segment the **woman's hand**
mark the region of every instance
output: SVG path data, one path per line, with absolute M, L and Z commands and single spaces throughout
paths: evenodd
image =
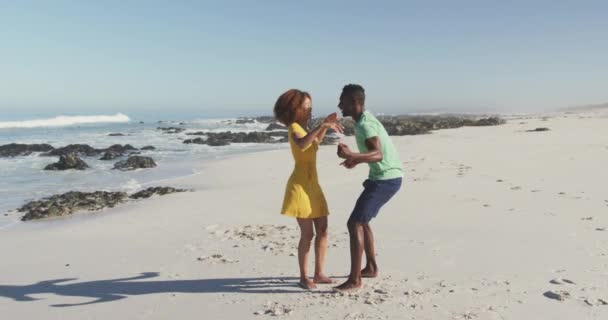
M 323 125 L 326 129 L 332 129 L 332 130 L 341 134 L 345 133 L 344 132 L 344 129 L 342 125 L 336 122 L 324 122 Z
M 323 123 L 337 123 L 338 119 L 338 117 L 337 113 L 333 113 L 329 115 L 323 120 Z

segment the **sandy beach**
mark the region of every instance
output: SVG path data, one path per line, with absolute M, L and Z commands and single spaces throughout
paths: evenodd
M 266 151 L 205 163 L 201 174 L 164 182 L 167 186 L 191 188 L 195 191 L 153 198 L 94 213 L 80 213 L 68 218 L 22 223 L 0 231 L 0 313 L 3 319 L 259 319 L 275 316 L 298 319 L 608 319 L 608 169 L 608 117 L 588 113 L 513 117 L 505 125 L 441 130 L 428 135 L 393 137 L 406 172 L 403 188 L 372 223 L 376 237 L 380 275 L 375 279 L 365 279 L 363 289 L 345 294 L 332 291 L 332 285 L 320 285 L 317 290 L 304 291 L 296 286 L 298 275 L 296 249 L 299 234 L 295 220 L 279 215 L 285 184 L 294 164 L 289 150 Z M 345 223 L 368 173 L 366 164 L 349 171 L 339 165 L 334 146 L 322 146 L 318 155 L 319 175 L 331 212 L 329 219 L 330 238 L 325 272 L 337 281 L 343 281 L 349 270 L 348 236 Z M 355 148 L 354 138 L 348 137 L 342 141 Z M 542 126 L 550 130 L 526 132 Z

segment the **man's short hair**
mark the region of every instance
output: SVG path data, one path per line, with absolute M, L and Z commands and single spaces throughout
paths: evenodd
M 355 100 L 355 101 L 361 105 L 365 105 L 365 92 L 364 88 L 360 85 L 356 84 L 348 84 L 343 87 L 342 92 L 340 97 L 342 98 L 343 97 L 348 96 Z

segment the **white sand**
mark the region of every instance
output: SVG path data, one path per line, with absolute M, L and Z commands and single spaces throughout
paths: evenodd
M 372 223 L 376 236 L 380 278 L 365 280 L 363 289 L 347 295 L 331 292 L 331 285 L 322 285 L 317 291 L 305 292 L 296 287 L 297 266 L 295 245 L 299 236 L 295 221 L 279 215 L 284 186 L 293 166 L 289 150 L 256 153 L 206 165 L 202 174 L 169 182 L 162 185 L 194 187 L 197 191 L 150 199 L 106 211 L 47 222 L 28 222 L 0 231 L 0 316 L 5 319 L 259 319 L 274 316 L 302 319 L 608 319 L 608 281 L 608 228 L 608 174 L 608 118 L 571 115 L 548 118 L 513 119 L 501 127 L 472 127 L 438 131 L 430 135 L 393 137 L 403 159 L 407 175 L 403 188 Z M 348 244 L 345 223 L 367 173 L 367 165 L 350 170 L 339 167 L 334 147 L 323 147 L 318 156 L 320 180 L 332 211 L 326 273 L 342 282 L 349 268 Z M 549 132 L 522 132 L 537 127 L 550 127 Z M 141 279 L 119 280 L 140 275 Z M 351 137 L 344 141 L 355 147 Z M 58 279 L 73 279 L 51 283 Z

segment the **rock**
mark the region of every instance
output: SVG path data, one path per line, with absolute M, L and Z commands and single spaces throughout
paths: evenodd
M 18 209 L 19 212 L 25 212 L 25 215 L 20 219 L 23 221 L 69 215 L 80 210 L 99 210 L 108 207 L 114 207 L 116 204 L 124 202 L 128 195 L 123 192 L 107 192 L 103 191 L 89 192 L 77 192 L 73 191 L 30 202 Z
M 73 154 L 80 157 L 85 156 L 96 156 L 102 153 L 105 150 L 96 149 L 86 144 L 70 144 L 70 145 L 52 150 L 49 152 L 40 155 L 43 156 L 58 156 L 70 154 Z
M 207 145 L 212 146 L 225 146 L 230 144 L 230 142 L 228 140 L 220 139 L 216 137 L 210 136 L 212 137 L 208 137 L 208 138 L 205 142 Z
M 278 130 L 287 130 L 287 126 L 286 128 L 284 125 L 276 123 L 270 123 L 265 130 L 267 131 Z
M 120 157 L 124 154 L 114 151 L 106 151 L 102 157 L 98 160 L 112 160 L 116 158 Z
M 206 140 L 199 137 L 200 138 L 191 139 L 187 139 L 182 142 L 185 144 L 206 144 Z
M 104 155 L 99 159 L 102 160 L 112 160 L 122 156 L 126 154 L 127 153 L 133 154 L 137 154 L 137 153 L 133 151 L 139 150 L 128 144 L 124 145 L 117 144 L 109 147 L 105 149 L 102 149 L 105 151 Z
M 109 133 L 108 136 L 124 136 L 124 134 L 120 133 Z
M 50 164 L 45 167 L 44 170 L 68 170 L 72 169 L 79 170 L 84 170 L 89 167 L 85 162 L 73 154 L 69 154 L 65 155 L 61 155 L 59 161 L 56 163 Z
M 286 133 L 266 132 L 251 132 L 247 133 L 241 132 L 234 132 L 229 131 L 217 133 L 213 132 L 200 133 L 207 136 L 207 139 L 197 138 L 184 140 L 183 143 L 188 144 L 206 144 L 212 146 L 224 146 L 233 143 L 275 143 L 278 141 L 273 138 L 279 136 L 286 136 Z M 189 135 L 199 135 L 200 132 L 190 133 Z
M 157 166 L 153 159 L 149 157 L 139 156 L 131 156 L 126 160 L 117 162 L 114 166 L 114 169 L 117 169 L 125 171 L 128 170 L 133 170 L 141 168 L 152 168 Z
M 186 130 L 187 129 L 175 127 L 158 127 L 157 130 L 159 130 L 163 131 L 164 134 L 174 134 L 182 132 Z
M 477 118 L 465 115 L 456 116 L 448 115 L 442 115 L 438 116 L 378 116 L 379 121 L 382 123 L 389 135 L 408 135 L 427 134 L 434 130 L 456 128 L 466 126 L 490 126 L 503 124 L 506 122 L 498 117 Z M 354 121 L 349 118 L 340 121 L 344 128 L 344 134 L 348 136 L 354 135 Z M 315 127 L 321 123 L 322 118 L 315 118 L 311 123 L 311 127 Z M 333 131 L 327 131 L 330 133 Z
M 255 120 L 253 119 L 240 118 L 235 121 L 236 124 L 246 124 L 255 123 Z
M 189 190 L 183 189 L 178 189 L 170 187 L 151 187 L 144 190 L 142 190 L 129 196 L 129 198 L 134 199 L 148 198 L 155 194 L 162 195 L 179 192 L 185 192 Z
M 117 152 L 123 154 L 129 152 L 138 150 L 138 149 L 128 144 L 123 145 L 125 146 L 119 144 L 115 144 L 105 149 L 102 150 L 105 151 L 112 151 Z
M 153 150 L 157 149 L 153 146 L 145 146 L 140 149 L 141 150 Z
M 139 124 L 145 124 L 145 122 L 143 121 L 139 121 Z
M 276 121 L 275 117 L 273 116 L 261 116 L 254 118 L 254 120 L 259 123 L 271 123 Z
M 0 157 L 6 157 L 25 156 L 29 155 L 35 152 L 48 152 L 55 149 L 51 145 L 45 144 L 20 144 L 13 143 L 9 144 L 0 146 Z
M 190 132 L 186 133 L 186 135 L 190 135 L 201 136 L 207 135 L 207 133 L 206 132 L 198 131 L 196 132 Z
M 544 127 L 538 127 L 540 128 L 536 128 L 531 130 L 526 130 L 526 132 L 539 132 L 548 131 L 551 129 Z

